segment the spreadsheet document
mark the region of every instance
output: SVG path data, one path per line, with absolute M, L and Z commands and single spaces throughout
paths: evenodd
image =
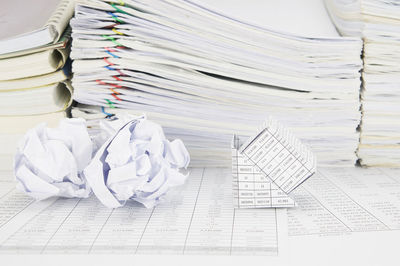
M 15 183 L 8 181 L 2 182 L 0 193 L 0 210 L 2 219 L 0 221 L 0 253 L 80 253 L 165 254 L 206 254 L 229 255 L 254 255 L 278 257 L 286 252 L 288 235 L 286 209 L 233 209 L 231 170 L 222 168 L 196 168 L 192 170 L 186 184 L 170 192 L 163 203 L 151 209 L 147 209 L 135 202 L 130 202 L 124 207 L 113 209 L 106 208 L 94 197 L 86 199 L 69 199 L 61 198 L 37 202 L 15 190 Z

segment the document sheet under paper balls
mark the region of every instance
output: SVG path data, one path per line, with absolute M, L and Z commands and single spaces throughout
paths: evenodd
M 272 260 L 280 260 L 288 250 L 287 241 L 288 237 L 286 209 L 247 209 L 239 210 L 232 207 L 231 172 L 229 168 L 190 168 L 190 175 L 184 185 L 170 191 L 165 202 L 153 208 L 148 209 L 134 202 L 129 202 L 123 207 L 115 209 L 106 208 L 94 197 L 87 199 L 54 199 L 35 203 L 30 197 L 16 191 L 12 180 L 0 188 L 0 253 L 69 253 L 90 254 L 103 253 L 136 254 L 199 254 L 238 255 L 260 255 Z

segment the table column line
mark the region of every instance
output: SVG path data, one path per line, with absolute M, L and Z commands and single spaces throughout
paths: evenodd
M 103 224 L 93 241 L 88 251 L 88 255 L 92 250 L 94 245 L 103 229 L 107 223 L 112 214 L 115 209 L 112 209 L 106 220 Z
M 1 228 L 13 219 L 19 214 L 22 212 L 31 205 L 35 202 L 32 198 L 31 202 L 29 202 L 26 206 L 21 209 L 6 221 L 2 224 L 0 224 L 0 228 Z
M 141 235 L 137 245 L 136 249 L 134 253 L 136 254 L 137 253 L 140 246 L 141 242 L 146 230 L 152 216 L 156 207 L 153 207 L 153 208 L 150 214 L 146 224 Z
M 9 194 L 17 188 L 13 187 L 11 189 L 2 196 L 1 195 L 0 200 L 7 196 Z
M 195 202 L 192 213 L 189 225 L 187 231 L 183 248 L 182 253 L 183 254 L 185 253 L 186 247 L 187 242 L 191 226 L 195 211 L 197 204 L 198 199 L 202 185 L 204 176 L 205 168 L 203 168 L 202 174 L 198 190 Z
M 47 241 L 45 245 L 43 247 L 40 253 L 41 255 L 47 247 L 50 242 L 55 235 L 59 230 L 68 218 L 78 205 L 81 200 L 80 198 L 75 204 L 74 206 L 68 214 L 63 220 L 52 235 L 50 237 Z
M 277 253 L 279 256 L 279 240 L 278 229 L 277 212 L 276 208 L 274 208 L 275 224 L 275 231 L 276 233 L 275 232 L 276 241 Z
M 236 207 L 235 209 L 234 207 L 233 212 L 232 227 L 231 234 L 230 249 L 229 254 L 232 255 L 232 248 L 233 242 L 234 226 L 235 221 Z

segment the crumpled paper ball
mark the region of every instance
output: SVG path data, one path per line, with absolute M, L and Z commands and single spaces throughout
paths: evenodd
M 102 145 L 89 165 L 84 171 L 84 173 L 94 193 L 105 206 L 112 208 L 123 206 L 127 200 L 134 200 L 149 208 L 154 206 L 161 201 L 167 191 L 171 188 L 183 184 L 187 176 L 179 172 L 179 168 L 186 168 L 190 160 L 189 154 L 182 141 L 178 139 L 170 142 L 166 138 L 161 127 L 143 117 L 133 119 L 123 115 L 119 120 L 103 123 L 103 132 L 109 132 L 112 136 Z
M 75 118 L 62 120 L 57 128 L 47 128 L 45 123 L 40 124 L 34 128 L 28 131 L 19 144 L 15 157 L 14 167 L 16 179 L 18 181 L 17 188 L 23 191 L 34 198 L 40 200 L 55 196 L 73 198 L 71 197 L 85 198 L 89 196 L 91 192 L 82 174 L 84 169 L 89 163 L 92 157 L 92 142 L 86 128 L 86 124 L 84 119 Z

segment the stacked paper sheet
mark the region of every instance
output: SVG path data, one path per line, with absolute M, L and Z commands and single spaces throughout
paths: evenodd
M 261 1 L 252 1 L 248 5 L 238 1 L 223 1 L 215 5 L 184 0 L 152 1 L 139 0 L 116 4 L 111 1 L 86 1 L 76 6 L 75 15 L 71 22 L 73 30 L 73 45 L 72 49 L 74 98 L 81 105 L 72 110 L 74 116 L 99 117 L 127 110 L 138 115 L 145 113 L 152 120 L 163 125 L 167 135 L 182 139 L 190 151 L 193 164 L 230 164 L 230 143 L 232 132 L 244 137 L 250 136 L 260 122 L 270 115 L 289 128 L 317 154 L 318 161 L 323 164 L 354 164 L 359 135 L 356 130 L 360 117 L 359 106 L 360 70 L 362 62 L 360 58 L 362 43 L 358 38 L 344 38 L 339 36 L 331 23 L 322 3 L 312 0 L 307 8 L 294 1 L 290 1 L 290 6 L 283 6 L 277 1 L 266 4 Z M 282 30 L 270 23 L 274 18 L 291 17 L 291 9 L 293 14 L 301 13 Z M 304 16 L 316 17 L 319 21 L 313 21 L 308 25 L 300 26 Z M 100 107 L 89 106 L 104 106 L 102 115 Z
M 400 166 L 400 160 L 400 63 L 400 6 L 398 1 L 368 0 L 326 0 L 326 4 L 338 29 L 343 35 L 364 37 L 364 49 L 363 89 L 361 94 L 362 104 L 362 117 L 360 142 L 358 153 L 361 164 L 369 166 Z

